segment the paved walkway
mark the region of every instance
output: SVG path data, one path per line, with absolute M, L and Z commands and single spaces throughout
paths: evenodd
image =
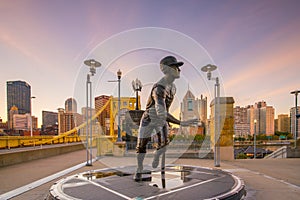
M 221 165 L 218 169 L 226 170 L 243 179 L 246 186 L 247 194 L 246 199 L 293 199 L 299 199 L 300 193 L 300 159 L 259 159 L 255 160 L 243 160 L 221 161 Z M 61 155 L 14 165 L 0 168 L 0 195 L 16 189 L 74 166 L 86 162 L 86 151 L 84 150 Z M 45 199 L 51 186 L 57 181 L 64 177 L 79 173 L 102 168 L 129 165 L 135 165 L 135 157 L 105 157 L 93 163 L 93 166 L 88 167 L 83 165 L 81 168 L 50 181 L 24 193 L 12 198 L 13 200 L 22 199 Z M 214 168 L 214 164 L 213 160 L 194 159 L 179 159 L 173 163 Z

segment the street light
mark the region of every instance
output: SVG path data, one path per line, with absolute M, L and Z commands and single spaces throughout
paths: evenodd
M 120 129 L 120 101 L 121 103 L 120 98 L 120 87 L 121 79 L 122 71 L 121 73 L 120 68 L 117 73 L 118 81 L 118 135 L 117 142 L 121 142 L 122 141 Z
M 254 159 L 256 159 L 256 125 L 257 121 L 258 120 L 254 119 Z
M 219 107 L 220 89 L 219 78 L 217 77 L 213 78 L 211 72 L 217 69 L 217 66 L 209 64 L 201 68 L 201 71 L 206 72 L 207 72 L 207 76 L 208 80 L 214 80 L 216 81 L 214 89 L 215 108 L 214 113 L 215 122 L 214 125 L 214 166 L 216 167 L 220 167 L 220 146 L 219 142 L 220 132 L 220 118 Z
M 120 102 L 121 104 L 120 95 L 120 87 L 122 72 L 120 70 L 120 68 L 117 72 L 117 76 L 118 80 L 111 80 L 107 82 L 118 82 L 118 135 L 117 142 L 122 142 L 120 127 Z
M 299 92 L 300 94 L 300 90 L 294 90 L 296 91 L 292 91 L 291 94 L 295 94 L 295 129 L 294 127 L 295 131 L 294 138 L 295 140 L 294 147 L 296 150 L 297 144 L 297 139 L 298 123 L 298 118 L 299 118 L 297 106 L 297 97 Z
M 141 91 L 142 87 L 142 84 L 140 80 L 136 78 L 136 80 L 133 80 L 132 83 L 133 90 L 136 92 L 136 110 L 139 110 L 138 103 L 138 91 Z
M 101 63 L 93 59 L 88 59 L 90 60 L 85 60 L 84 63 L 86 65 L 90 68 L 90 73 L 87 74 L 86 89 L 86 110 L 87 108 L 86 115 L 86 145 L 87 157 L 87 161 L 86 166 L 92 166 L 92 83 L 90 79 L 90 76 L 93 76 L 96 72 L 96 68 L 101 66 Z M 89 142 L 88 141 L 88 137 L 90 134 L 90 154 L 88 151 Z M 90 129 L 89 127 L 90 125 Z
M 33 126 L 32 119 L 32 99 L 37 98 L 35 96 L 31 96 L 30 101 L 30 136 L 33 137 L 33 129 L 32 124 Z

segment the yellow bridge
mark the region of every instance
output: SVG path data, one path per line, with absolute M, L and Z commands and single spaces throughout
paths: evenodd
M 87 122 L 85 122 L 80 125 L 64 133 L 60 134 L 56 136 L 31 136 L 33 137 L 27 136 L 0 136 L 0 149 L 7 148 L 13 148 L 25 146 L 35 146 L 40 145 L 55 144 L 70 143 L 84 141 L 86 140 L 86 135 L 78 135 L 79 130 L 83 130 L 86 128 Z M 118 111 L 117 107 L 118 99 L 111 96 L 109 100 L 106 103 L 92 118 L 88 120 L 88 124 L 89 123 L 94 120 L 110 105 L 110 129 L 108 137 L 114 141 L 117 137 L 115 129 L 115 117 Z M 135 106 L 136 99 L 132 97 L 121 97 L 121 105 L 120 109 L 133 110 Z M 102 135 L 97 135 L 93 134 L 93 142 L 97 137 L 104 136 Z
M 12 148 L 24 146 L 32 146 L 49 144 L 53 144 L 70 143 L 84 141 L 86 140 L 86 135 L 78 135 L 78 131 L 86 129 L 87 122 L 85 122 L 80 125 L 68 131 L 57 136 L 31 136 L 33 137 L 27 136 L 0 136 L 0 148 Z M 114 117 L 117 113 L 116 104 L 117 106 L 117 98 L 110 97 L 110 99 L 106 103 L 92 118 L 88 120 L 88 124 L 89 123 L 94 120 L 110 105 L 110 138 L 116 139 L 116 135 L 114 129 Z M 130 97 L 126 98 L 121 98 L 122 100 L 121 108 L 132 109 L 134 108 L 135 99 Z M 93 139 L 100 136 L 94 135 L 93 134 Z

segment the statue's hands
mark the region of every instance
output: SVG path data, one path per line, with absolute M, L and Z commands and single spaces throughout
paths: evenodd
M 189 119 L 191 120 L 181 121 L 180 124 L 182 126 L 187 126 L 191 125 L 196 124 L 201 120 L 197 119 Z

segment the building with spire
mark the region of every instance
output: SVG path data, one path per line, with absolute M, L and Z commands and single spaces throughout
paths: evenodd
M 181 109 L 180 116 L 181 120 L 187 120 L 196 118 L 200 119 L 201 122 L 206 123 L 207 119 L 207 97 L 203 98 L 203 95 L 201 95 L 200 99 L 196 98 L 192 92 L 188 89 L 187 93 L 185 95 L 181 104 Z
M 198 120 L 199 118 L 202 125 L 202 128 L 200 132 L 203 133 L 204 129 L 203 130 L 204 127 L 207 123 L 207 97 L 203 98 L 203 95 L 201 95 L 200 99 L 196 98 L 192 92 L 188 89 L 186 94 L 185 95 L 181 104 L 180 113 L 180 119 L 183 121 L 197 118 Z M 199 126 L 196 131 L 190 128 L 192 127 L 186 127 L 182 128 L 182 131 L 191 134 L 195 134 L 199 133 Z
M 193 94 L 190 90 L 188 90 L 183 99 L 183 102 L 181 104 L 181 120 L 187 120 L 196 118 L 200 118 L 197 102 L 194 95 Z

